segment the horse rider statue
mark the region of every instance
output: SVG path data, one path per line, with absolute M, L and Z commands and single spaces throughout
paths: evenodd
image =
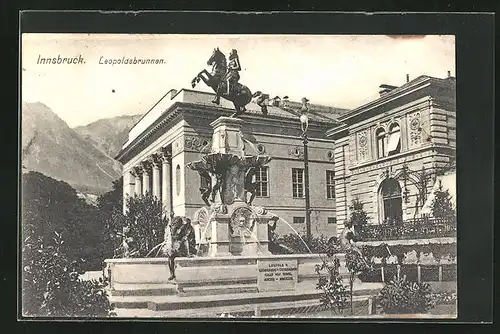
M 236 111 L 231 117 L 237 116 L 247 110 L 245 106 L 252 101 L 252 93 L 248 87 L 239 83 L 241 67 L 238 52 L 233 48 L 229 56 L 229 64 L 227 64 L 226 56 L 216 47 L 206 64 L 212 67 L 212 74 L 205 69 L 198 73 L 196 77 L 191 82 L 193 89 L 201 79 L 205 84 L 213 89 L 216 95 L 212 102 L 216 104 L 220 104 L 220 97 L 224 98 L 229 101 L 233 102 Z
M 237 50 L 233 49 L 232 50 L 229 56 L 228 68 L 227 72 L 224 76 L 224 79 L 220 81 L 217 89 L 215 98 L 212 102 L 218 105 L 220 104 L 220 93 L 224 85 L 226 86 L 226 93 L 229 97 L 238 87 L 240 76 L 239 72 L 241 71 L 241 67 L 238 54 L 237 55 Z
M 230 94 L 231 90 L 237 88 L 237 83 L 238 85 L 240 77 L 239 72 L 241 71 L 241 67 L 238 54 L 237 55 L 237 50 L 233 49 L 232 50 L 229 56 L 228 71 L 226 78 L 227 82 L 227 93 Z

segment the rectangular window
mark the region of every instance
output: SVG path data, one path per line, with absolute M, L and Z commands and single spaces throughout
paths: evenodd
M 304 224 L 305 222 L 305 217 L 293 217 L 293 223 L 296 224 Z
M 304 196 L 304 169 L 297 168 L 293 168 L 292 171 L 292 182 L 293 198 L 303 198 Z
M 326 185 L 327 199 L 334 199 L 335 197 L 335 186 L 334 177 L 335 175 L 334 171 L 326 171 Z
M 327 220 L 328 218 L 327 223 L 330 224 L 336 224 L 337 222 L 337 218 L 335 217 L 328 217 Z
M 268 197 L 269 195 L 269 167 L 267 166 L 262 166 L 264 167 L 257 168 L 255 174 L 257 187 L 256 188 L 256 197 Z

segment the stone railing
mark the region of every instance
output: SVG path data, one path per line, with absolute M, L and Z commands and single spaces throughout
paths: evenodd
M 457 263 L 437 263 L 435 264 L 405 264 L 401 265 L 397 264 L 375 264 L 372 270 L 362 273 L 357 277 L 363 282 L 388 282 L 394 279 L 394 277 L 400 278 L 404 275 L 412 282 L 457 282 Z
M 401 222 L 387 223 L 372 225 L 367 225 L 362 227 L 359 233 L 360 241 L 398 240 L 403 239 L 422 239 L 433 238 L 456 237 L 456 218 L 454 217 L 440 218 L 417 218 L 408 220 Z

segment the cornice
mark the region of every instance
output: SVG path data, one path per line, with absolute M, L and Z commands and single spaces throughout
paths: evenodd
M 176 102 L 161 114 L 162 115 L 129 144 L 119 152 L 115 159 L 123 163 L 129 160 L 130 157 L 136 154 L 145 147 L 152 137 L 161 130 L 163 132 L 175 125 L 173 122 L 176 117 L 181 118 L 195 116 L 196 119 L 201 120 L 212 121 L 221 116 L 230 116 L 234 111 L 230 109 L 213 106 L 207 106 L 195 103 L 181 102 Z M 299 122 L 286 117 L 271 115 L 258 115 L 247 113 L 238 117 L 249 122 L 254 126 L 264 125 L 268 126 L 285 127 L 295 130 L 300 131 L 300 126 Z M 310 131 L 324 132 L 332 123 L 327 122 L 320 122 L 315 120 L 309 122 Z M 205 122 L 200 123 L 205 125 Z
M 328 129 L 325 134 L 328 138 L 333 137 L 345 131 L 348 131 L 349 129 L 349 125 L 345 123 L 343 123 L 338 126 L 333 128 Z
M 180 115 L 180 110 L 178 107 L 179 102 L 176 102 L 170 107 L 156 120 L 128 145 L 119 152 L 115 159 L 123 163 L 131 159 L 128 158 L 134 153 L 138 153 L 143 147 L 145 142 L 156 134 L 157 134 L 159 130 L 167 130 L 174 125 L 170 122 Z
M 432 151 L 436 150 L 443 151 L 453 151 L 453 148 L 447 145 L 437 144 L 430 144 L 422 146 L 406 151 L 400 153 L 395 155 L 369 161 L 358 164 L 348 167 L 348 169 L 354 172 L 360 169 L 387 162 L 391 162 L 400 160 L 401 158 L 405 158 L 409 156 L 428 151 Z
M 350 112 L 346 114 L 339 117 L 339 121 L 344 122 L 369 110 L 371 110 L 381 106 L 387 103 L 398 99 L 409 94 L 421 89 L 430 85 L 432 78 L 428 77 L 424 77 L 417 79 L 412 83 L 405 87 L 402 86 L 393 90 L 380 98 L 354 109 Z

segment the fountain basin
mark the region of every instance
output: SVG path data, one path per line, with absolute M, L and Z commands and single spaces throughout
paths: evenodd
M 288 254 L 286 255 L 264 255 L 242 256 L 176 258 L 176 282 L 179 295 L 191 295 L 190 290 L 202 295 L 219 293 L 227 289 L 227 293 L 271 291 L 290 291 L 295 290 L 304 282 L 317 282 L 318 277 L 315 271 L 315 265 L 321 264 L 321 254 Z M 105 259 L 107 265 L 106 274 L 110 279 L 110 287 L 112 292 L 114 286 L 122 284 L 132 284 L 138 288 L 155 284 L 161 285 L 171 283 L 168 279 L 170 273 L 168 269 L 167 258 L 129 258 L 125 259 Z M 274 282 L 270 284 L 262 281 L 267 271 L 259 271 L 263 265 L 273 265 L 278 266 L 291 263 L 297 263 L 290 272 L 293 279 Z M 344 254 L 337 255 L 341 262 L 340 274 L 346 278 L 348 274 L 344 264 Z
M 169 283 L 168 278 L 171 276 L 168 268 L 168 258 L 161 257 L 163 258 L 127 258 L 105 259 L 106 267 L 104 271 L 105 277 L 110 278 L 110 288 L 112 289 L 117 284 L 142 284 L 146 285 L 153 284 L 165 284 Z
M 287 291 L 293 294 L 301 292 L 301 286 L 314 286 L 318 279 L 315 266 L 321 263 L 321 254 L 290 254 L 288 255 L 263 255 L 241 256 L 177 258 L 175 259 L 178 296 L 209 295 L 219 295 L 223 294 L 272 292 L 281 293 Z M 156 258 L 154 259 L 116 259 L 106 260 L 111 289 L 121 284 L 132 284 L 138 289 L 155 284 L 168 284 L 169 271 L 166 258 Z M 348 274 L 345 265 L 341 265 L 339 273 L 346 278 Z M 345 262 L 344 254 L 338 254 L 341 263 Z M 271 282 L 267 281 L 269 276 L 279 275 Z

